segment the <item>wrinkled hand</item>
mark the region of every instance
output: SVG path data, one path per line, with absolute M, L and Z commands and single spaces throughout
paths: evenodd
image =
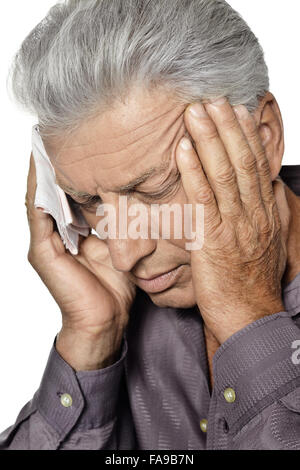
M 186 126 L 193 142 L 186 138 L 182 139 L 187 148 L 179 144 L 177 148 L 176 159 L 189 204 L 204 204 L 204 243 L 201 249 L 191 252 L 192 273 L 196 300 L 207 329 L 213 334 L 220 344 L 242 328 L 262 317 L 284 310 L 281 294 L 281 282 L 285 269 L 287 256 L 286 245 L 290 216 L 283 185 L 278 179 L 272 184 L 270 168 L 254 119 L 244 106 L 237 107 L 236 111 L 240 111 L 239 116 L 225 98 L 223 102 L 191 105 L 186 109 L 184 117 Z M 197 107 L 201 115 L 196 117 L 190 110 Z
M 62 313 L 62 329 L 58 337 L 56 345 L 64 358 L 75 368 L 81 369 L 99 368 L 112 362 L 121 343 L 123 331 L 128 321 L 129 311 L 135 296 L 135 287 L 124 275 L 113 268 L 108 248 L 104 242 L 92 234 L 85 239 L 81 237 L 78 256 L 73 256 L 66 250 L 58 232 L 54 228 L 54 222 L 51 216 L 34 207 L 34 203 L 36 188 L 36 174 L 34 161 L 31 155 L 27 186 L 26 203 L 27 213 L 31 236 L 28 260 L 45 284 L 57 303 Z

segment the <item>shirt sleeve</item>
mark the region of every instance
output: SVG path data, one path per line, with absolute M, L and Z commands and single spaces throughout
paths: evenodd
M 52 347 L 40 386 L 31 401 L 26 404 L 20 412 L 14 425 L 10 427 L 0 435 L 0 449 L 40 450 L 83 449 L 91 450 L 129 449 L 134 448 L 135 442 L 133 425 L 124 377 L 124 363 L 127 353 L 127 341 L 124 335 L 119 358 L 116 363 L 106 368 L 93 371 L 76 371 L 60 356 L 55 347 L 56 337 Z
M 210 406 L 207 430 L 207 448 L 212 449 L 300 449 L 300 313 L 292 312 L 280 312 L 261 319 L 249 325 L 229 338 L 217 351 L 213 359 L 214 387 Z

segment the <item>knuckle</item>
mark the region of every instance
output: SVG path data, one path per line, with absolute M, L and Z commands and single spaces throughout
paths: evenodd
M 233 129 L 235 129 L 237 127 L 237 123 L 236 118 L 235 116 L 230 114 L 231 115 L 226 116 L 222 121 L 222 125 L 225 130 L 230 131 Z
M 250 149 L 246 148 L 245 149 L 241 151 L 241 156 L 240 163 L 241 161 L 240 168 L 241 170 L 245 172 L 254 172 L 256 169 L 256 161 L 253 155 L 249 150 Z
M 83 241 L 80 246 L 80 251 L 82 255 L 88 258 L 89 258 L 96 254 L 95 253 L 94 246 L 89 238 L 88 238 L 84 240 Z
M 29 263 L 33 266 L 35 264 L 35 260 L 34 262 L 35 258 L 32 250 L 31 247 L 28 251 L 27 255 L 27 259 Z
M 27 218 L 30 225 L 34 222 L 34 218 L 33 211 L 29 208 L 27 208 Z
M 216 178 L 217 183 L 221 185 L 228 184 L 234 184 L 236 180 L 236 178 L 235 171 L 233 167 L 229 167 L 219 171 L 219 172 Z
M 215 124 L 211 121 L 207 120 L 202 122 L 199 126 L 198 138 L 202 139 L 205 138 L 205 140 L 209 142 L 216 139 L 218 137 L 218 133 Z
M 265 160 L 266 160 L 269 168 L 269 163 L 266 157 L 265 151 L 264 148 L 263 148 L 259 146 L 258 150 L 257 148 L 255 154 L 257 162 L 257 168 L 259 168 L 260 161 L 261 162 Z M 266 163 L 265 164 L 266 166 Z
M 192 158 L 194 159 L 190 159 L 188 169 L 190 173 L 191 171 L 191 177 L 194 177 L 194 173 L 198 174 L 200 166 L 200 162 L 198 158 Z
M 32 199 L 29 195 L 28 192 L 25 197 L 25 205 L 28 211 L 29 210 L 30 210 L 33 205 L 33 203 Z
M 270 174 L 270 167 L 268 159 L 265 156 L 263 152 L 262 158 L 260 158 L 257 164 L 257 168 L 260 173 L 262 176 L 266 176 Z
M 276 200 L 274 200 L 271 204 L 271 215 L 273 219 L 274 220 L 276 225 L 280 228 L 281 228 L 281 221 Z
M 255 210 L 255 216 L 256 218 L 261 220 L 265 220 L 267 219 L 266 214 L 264 207 L 263 207 L 259 205 L 258 205 Z
M 247 136 L 248 140 L 249 140 L 253 141 L 258 140 L 258 131 L 255 122 L 251 116 L 250 117 L 250 118 L 243 120 L 243 129 Z
M 255 210 L 253 217 L 256 224 L 257 231 L 258 231 L 263 234 L 269 234 L 271 229 L 269 221 L 266 213 L 264 208 L 259 206 Z
M 197 187 L 195 191 L 195 197 L 196 201 L 200 203 L 209 204 L 213 202 L 214 198 L 214 194 L 211 188 L 207 186 L 202 186 L 202 185 L 198 187 Z

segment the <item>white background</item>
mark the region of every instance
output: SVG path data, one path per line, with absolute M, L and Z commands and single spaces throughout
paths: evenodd
M 55 2 L 50 0 L 19 0 L 1 3 L 0 47 L 1 49 L 0 76 L 1 130 L 2 167 L 1 174 L 1 276 L 0 336 L 0 432 L 13 423 L 22 407 L 30 400 L 39 385 L 54 338 L 61 326 L 59 309 L 38 276 L 27 262 L 27 255 L 29 244 L 29 234 L 24 203 L 30 152 L 31 128 L 36 119 L 23 113 L 7 96 L 5 82 L 12 57 L 29 31 L 44 17 L 48 10 Z M 270 74 L 271 86 L 270 90 L 275 96 L 281 108 L 285 125 L 286 149 L 283 165 L 300 164 L 300 157 L 298 148 L 300 99 L 299 90 L 299 23 L 300 5 L 298 0 L 229 0 L 230 4 L 241 13 L 260 40 L 265 52 Z

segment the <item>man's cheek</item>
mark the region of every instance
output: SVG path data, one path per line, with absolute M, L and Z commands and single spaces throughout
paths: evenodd
M 185 246 L 188 241 L 189 240 L 181 239 L 174 239 L 170 240 L 170 242 L 171 244 L 184 250 L 186 250 Z

